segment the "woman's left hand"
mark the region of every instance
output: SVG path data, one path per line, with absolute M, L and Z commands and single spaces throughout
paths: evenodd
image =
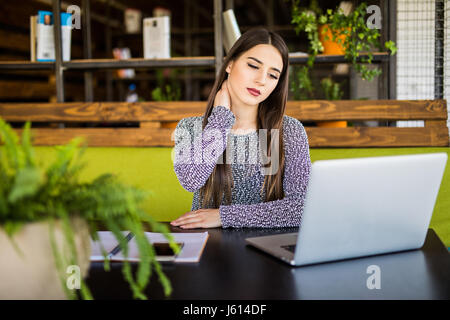
M 200 209 L 194 211 L 188 212 L 181 216 L 177 219 L 171 222 L 171 225 L 175 226 L 179 226 L 179 227 L 184 229 L 195 228 L 213 228 L 222 226 L 220 216 L 219 209 Z

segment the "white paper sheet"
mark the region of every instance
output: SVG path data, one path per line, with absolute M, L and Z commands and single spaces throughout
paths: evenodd
M 179 254 L 173 259 L 168 260 L 180 263 L 189 262 L 198 262 L 206 244 L 209 234 L 208 232 L 196 232 L 194 233 L 171 233 L 175 242 L 180 242 L 184 244 Z M 99 231 L 98 234 L 101 242 L 108 254 L 118 243 L 111 231 Z M 135 242 L 134 238 L 129 241 L 128 248 L 128 260 L 131 262 L 139 261 L 139 254 L 136 242 Z M 100 247 L 100 243 L 91 240 L 92 251 L 91 256 L 91 261 L 103 261 L 104 259 Z M 162 233 L 146 232 L 145 233 L 150 243 L 163 242 L 167 243 L 168 241 Z M 121 251 L 115 255 L 111 257 L 110 261 L 124 261 L 125 259 Z M 168 261 L 167 257 L 157 257 L 157 260 L 162 261 Z M 129 232 L 123 231 L 124 236 Z

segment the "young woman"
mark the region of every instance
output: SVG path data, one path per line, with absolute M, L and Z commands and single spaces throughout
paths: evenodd
M 183 228 L 244 227 L 284 227 L 299 226 L 311 167 L 307 135 L 301 122 L 284 114 L 288 93 L 288 48 L 280 36 L 263 28 L 254 28 L 244 33 L 231 48 L 217 77 L 207 103 L 207 107 L 204 116 L 184 118 L 180 121 L 175 129 L 174 170 L 181 184 L 186 190 L 194 193 L 191 210 L 170 223 Z

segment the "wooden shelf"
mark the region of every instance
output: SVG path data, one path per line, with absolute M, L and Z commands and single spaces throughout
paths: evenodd
M 53 70 L 54 68 L 54 62 L 32 62 L 24 60 L 25 61 L 4 61 L 0 62 L 0 69 L 5 70 Z
M 215 63 L 215 58 L 212 56 L 205 56 L 201 57 L 179 57 L 164 59 L 154 59 L 134 58 L 123 60 L 110 59 L 74 60 L 62 64 L 68 69 L 111 69 L 136 68 L 141 68 L 180 67 L 208 67 L 213 68 Z
M 328 55 L 320 54 L 316 56 L 315 63 L 350 63 L 345 59 L 344 55 Z M 372 63 L 378 63 L 389 60 L 389 53 L 385 52 L 373 52 L 373 58 Z M 290 64 L 302 64 L 307 63 L 308 57 L 290 57 Z M 357 61 L 362 61 L 360 60 L 364 58 L 368 58 L 368 54 L 366 52 L 365 54 L 361 54 Z
M 187 67 L 199 67 L 214 68 L 215 64 L 215 56 L 202 56 L 198 57 L 177 57 L 165 59 L 155 59 L 133 58 L 125 60 L 107 59 L 88 59 L 73 60 L 61 63 L 65 69 L 80 69 L 84 70 L 107 69 L 140 68 L 155 68 L 170 67 L 174 68 Z M 0 63 L 0 70 L 54 70 L 54 62 L 41 62 L 19 61 L 5 61 Z M 349 63 L 345 59 L 343 55 L 317 55 L 315 63 Z M 373 63 L 377 63 L 389 60 L 389 53 L 383 52 L 373 53 Z M 304 64 L 308 61 L 308 56 L 296 56 L 290 53 L 290 64 Z M 359 60 L 363 58 L 367 58 L 367 54 L 362 54 Z
M 192 73 L 191 75 L 187 75 L 183 73 L 177 75 L 175 79 L 184 80 L 214 80 L 215 76 L 214 72 L 203 72 L 201 73 Z M 152 74 L 137 74 L 132 78 L 125 78 L 113 77 L 112 81 L 121 82 L 125 82 L 146 81 L 155 81 L 157 80 L 157 76 Z

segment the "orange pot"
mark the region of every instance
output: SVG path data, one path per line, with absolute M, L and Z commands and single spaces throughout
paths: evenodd
M 337 44 L 337 39 L 341 39 L 342 43 L 344 42 L 347 36 L 348 35 L 341 35 L 337 37 L 336 41 L 331 40 L 333 39 L 333 38 L 331 30 L 328 24 L 324 24 L 326 25 L 321 25 L 319 28 L 319 39 L 321 42 L 324 48 L 324 50 L 323 54 L 338 55 L 344 55 L 345 51 L 342 45 L 338 43 Z M 326 35 L 328 38 L 328 40 L 325 40 Z M 348 30 L 350 31 L 350 27 Z
M 316 123 L 318 127 L 329 128 L 343 128 L 347 127 L 347 121 L 325 121 L 321 122 L 316 122 Z
M 172 121 L 174 122 L 161 122 L 161 128 L 174 128 L 172 129 L 176 128 L 176 127 L 178 123 L 177 121 Z

